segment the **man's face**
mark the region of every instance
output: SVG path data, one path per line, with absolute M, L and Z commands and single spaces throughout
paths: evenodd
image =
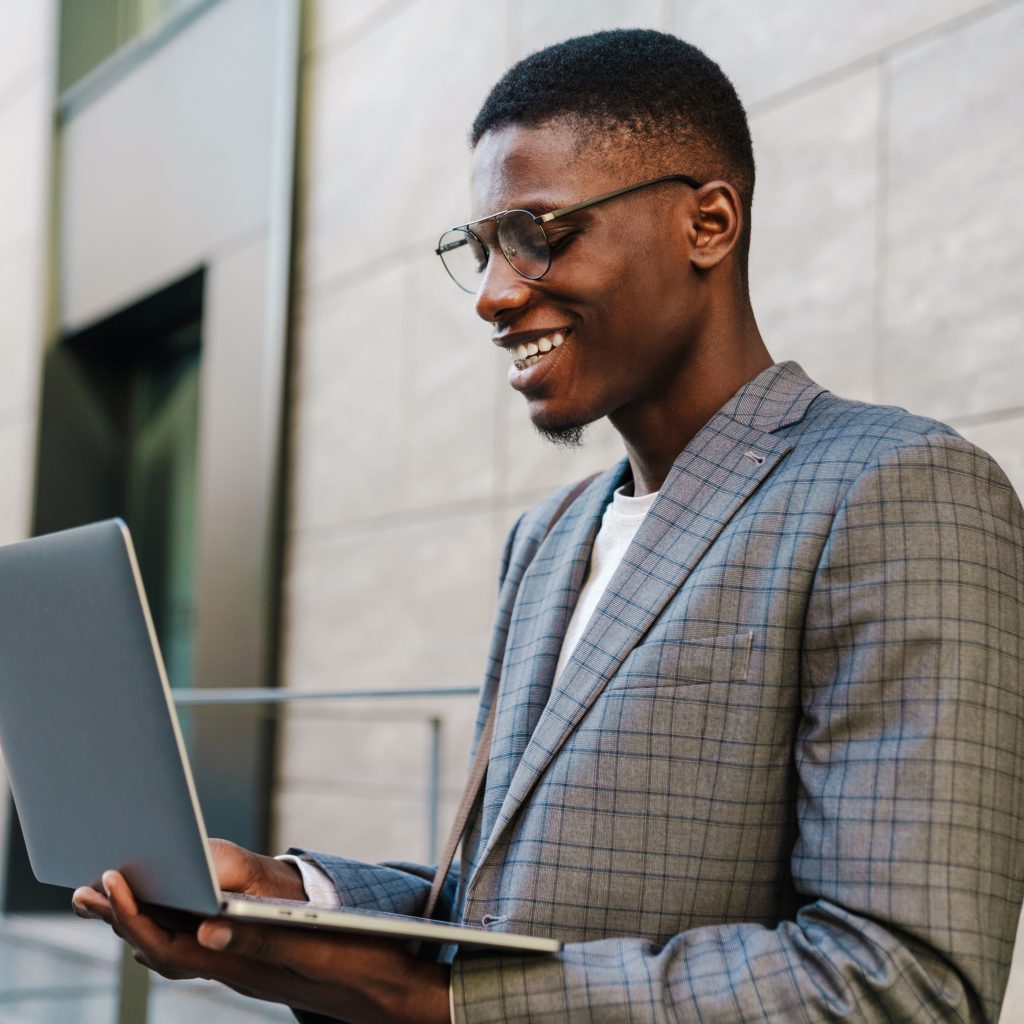
M 530 342 L 540 347 L 539 358 L 523 369 L 511 365 L 508 383 L 525 396 L 533 425 L 549 436 L 571 438 L 579 427 L 608 414 L 614 424 L 630 416 L 669 415 L 690 358 L 699 311 L 689 262 L 686 226 L 692 191 L 671 182 L 557 219 L 546 226 L 552 249 L 551 267 L 541 280 L 531 281 L 517 275 L 495 246 L 493 221 L 482 226 L 483 240 L 493 247 L 475 304 L 480 317 L 494 325 L 495 342 L 510 351 Z M 588 148 L 574 129 L 558 122 L 537 129 L 510 127 L 484 134 L 474 152 L 472 182 L 474 219 L 505 209 L 526 209 L 537 215 L 627 185 L 645 176 L 594 147 Z M 651 175 L 683 171 L 687 168 L 648 166 Z

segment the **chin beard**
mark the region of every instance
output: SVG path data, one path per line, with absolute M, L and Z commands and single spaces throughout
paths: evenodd
M 534 425 L 537 432 L 546 440 L 558 447 L 572 450 L 582 447 L 586 432 L 587 424 L 573 424 L 562 426 L 550 426 Z

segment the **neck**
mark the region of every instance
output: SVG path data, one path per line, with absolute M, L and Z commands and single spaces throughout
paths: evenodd
M 730 341 L 720 335 L 698 352 L 659 401 L 619 410 L 609 418 L 623 439 L 632 470 L 634 495 L 639 496 L 660 490 L 677 457 L 721 407 L 743 386 L 773 364 L 773 360 L 764 344 L 751 315 L 748 331 Z

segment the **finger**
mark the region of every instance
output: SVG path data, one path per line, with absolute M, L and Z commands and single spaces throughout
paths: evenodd
M 292 932 L 270 926 L 248 925 L 216 918 L 203 922 L 195 936 L 202 947 L 220 952 L 228 952 L 241 957 L 272 963 L 307 974 L 313 973 L 331 957 L 331 940 L 315 933 Z
M 133 948 L 136 958 L 150 969 L 172 980 L 196 977 L 218 978 L 221 972 L 229 966 L 225 962 L 228 958 L 214 955 L 199 945 L 193 936 L 184 933 L 168 931 L 139 910 L 133 894 L 125 879 L 116 871 L 104 872 L 102 883 L 108 891 L 115 929 Z
M 72 899 L 72 908 L 75 914 L 83 919 L 97 920 L 108 925 L 117 937 L 125 939 L 123 930 L 115 918 L 109 901 L 106 896 L 89 887 L 82 887 L 74 892 Z
M 196 937 L 198 942 L 207 949 L 234 954 L 243 958 L 272 963 L 308 979 L 324 979 L 347 973 L 359 964 L 378 958 L 396 962 L 410 957 L 396 942 L 366 937 L 356 938 L 332 933 L 247 924 L 216 918 L 205 921 L 198 930 Z
M 151 961 L 144 952 L 138 949 L 132 949 L 132 954 L 135 962 L 149 970 L 159 974 L 168 980 L 176 981 L 195 978 L 199 972 L 193 971 L 179 970 L 163 965 L 159 965 Z
M 72 894 L 72 908 L 77 915 L 84 918 L 94 918 L 102 920 L 109 924 L 112 923 L 112 914 L 109 902 L 106 896 L 89 887 L 81 887 Z
M 172 933 L 158 925 L 150 918 L 139 911 L 134 895 L 123 876 L 118 871 L 106 871 L 102 877 L 102 883 L 107 895 L 112 914 L 112 925 L 121 930 L 125 939 L 138 948 L 145 950 L 166 945 L 173 939 Z
M 206 941 L 220 943 L 229 933 L 228 951 L 217 954 L 224 966 L 215 979 L 243 995 L 280 1003 L 309 1013 L 340 1020 L 379 1020 L 379 989 L 412 972 L 423 974 L 418 964 L 397 942 L 294 931 L 284 928 L 246 925 L 214 919 L 199 928 Z M 435 979 L 443 986 L 445 1013 L 447 1009 L 447 977 Z M 447 972 L 447 965 L 423 964 L 424 969 Z M 259 948 L 262 959 L 252 954 Z

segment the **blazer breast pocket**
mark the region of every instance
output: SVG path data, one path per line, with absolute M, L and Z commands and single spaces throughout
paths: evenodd
M 656 640 L 641 644 L 630 653 L 609 682 L 608 689 L 664 689 L 701 684 L 746 682 L 754 635 L 752 630 L 697 638 Z

